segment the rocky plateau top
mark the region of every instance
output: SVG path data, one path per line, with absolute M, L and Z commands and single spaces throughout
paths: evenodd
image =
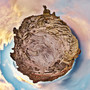
M 14 36 L 14 39 L 15 45 L 13 49 L 15 53 L 11 53 L 11 57 L 15 60 L 18 67 L 17 69 L 25 75 L 26 75 L 35 83 L 39 81 L 51 81 L 58 78 L 59 77 L 65 75 L 72 67 L 74 61 L 78 56 L 80 53 L 79 44 L 78 46 L 78 41 L 74 35 L 72 33 L 69 27 L 65 22 L 55 15 L 55 11 L 51 14 L 49 9 L 44 5 L 44 10 L 42 15 L 34 16 L 35 15 L 25 18 L 19 28 L 19 29 L 14 28 L 13 31 L 16 36 Z

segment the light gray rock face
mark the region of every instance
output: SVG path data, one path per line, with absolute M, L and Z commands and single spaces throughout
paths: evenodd
M 22 72 L 24 74 L 28 76 L 30 76 L 28 77 L 34 81 L 32 82 L 45 81 L 50 81 L 55 79 L 63 75 L 69 70 L 70 70 L 74 61 L 78 56 L 80 52 L 80 50 L 78 46 L 78 41 L 74 35 L 72 34 L 70 29 L 68 25 L 58 17 L 54 15 L 56 14 L 55 13 L 51 14 L 50 13 L 49 9 L 47 12 L 45 8 L 44 13 L 41 15 L 35 16 L 31 16 L 27 18 L 25 18 L 18 30 L 15 27 L 14 30 L 13 30 L 16 35 L 14 38 L 15 45 L 13 49 L 14 49 L 14 53 L 11 53 L 11 56 L 16 62 L 19 67 L 18 70 Z

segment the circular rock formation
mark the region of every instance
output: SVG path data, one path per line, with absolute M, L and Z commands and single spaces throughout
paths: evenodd
M 13 30 L 15 35 L 17 35 L 14 38 L 15 45 L 13 49 L 14 51 L 14 53 L 11 53 L 11 57 L 15 60 L 18 67 L 17 69 L 22 72 L 22 73 L 26 75 L 35 83 L 39 81 L 50 81 L 55 79 L 63 75 L 72 68 L 72 65 L 74 61 L 78 56 L 80 54 L 80 50 L 78 46 L 78 41 L 74 35 L 72 34 L 70 29 L 68 25 L 58 17 L 56 15 L 55 17 L 55 12 L 52 14 L 50 14 L 50 10 L 48 10 L 46 6 L 44 6 L 44 10 L 42 15 L 35 16 L 31 16 L 27 18 L 25 18 L 18 30 L 15 27 Z

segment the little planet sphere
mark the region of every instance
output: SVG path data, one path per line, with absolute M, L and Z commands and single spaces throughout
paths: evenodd
M 43 7 L 44 9 L 43 14 L 35 16 L 33 15 L 28 17 L 24 19 L 19 29 L 14 28 L 13 31 L 16 36 L 14 36 L 14 41 L 15 45 L 13 49 L 14 51 L 11 55 L 12 59 L 17 62 L 16 63 L 18 67 L 17 69 L 25 75 L 26 75 L 35 83 L 39 82 L 40 81 L 51 81 L 56 79 L 64 75 L 71 69 L 75 59 L 77 58 L 80 53 L 79 45 L 78 42 L 77 38 L 73 35 L 69 27 L 64 21 L 59 18 L 61 17 L 56 16 L 54 11 L 51 15 L 51 13 L 50 11 L 44 4 Z

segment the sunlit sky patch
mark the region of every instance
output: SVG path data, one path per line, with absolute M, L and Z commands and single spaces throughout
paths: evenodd
M 37 89 L 46 90 L 90 90 L 90 15 L 89 17 L 90 11 L 90 0 L 0 0 L 0 90 L 39 90 Z M 35 15 L 41 14 L 43 9 L 42 6 L 43 4 L 47 5 L 47 6 L 52 12 L 55 11 L 56 11 L 56 15 L 61 17 L 60 18 L 62 19 L 69 25 L 72 30 L 72 31 L 77 37 L 78 38 L 81 51 L 81 53 L 77 59 L 76 59 L 74 64 L 72 70 L 64 76 L 57 79 L 51 82 L 42 82 L 35 84 L 34 85 L 30 79 L 26 76 L 19 72 L 16 68 L 15 62 L 12 60 L 10 56 L 10 52 L 12 52 L 12 49 L 10 48 L 14 47 L 13 36 L 13 32 L 12 34 L 13 27 L 17 27 L 21 25 L 22 20 L 26 17 L 34 14 Z

